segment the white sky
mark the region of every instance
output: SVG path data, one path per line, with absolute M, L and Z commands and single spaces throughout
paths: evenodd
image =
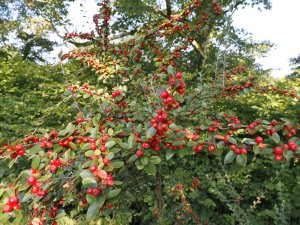
M 283 77 L 289 73 L 289 59 L 297 56 L 300 52 L 300 0 L 272 0 L 272 10 L 264 10 L 260 12 L 256 9 L 249 8 L 238 10 L 234 16 L 234 25 L 252 33 L 254 40 L 269 40 L 277 46 L 271 50 L 270 55 L 265 58 L 259 59 L 258 62 L 266 69 L 270 68 L 273 69 L 272 75 L 275 77 Z
M 300 52 L 300 0 L 272 0 L 272 9 L 260 11 L 256 8 L 253 9 L 249 7 L 245 9 L 238 10 L 234 15 L 234 25 L 247 31 L 253 33 L 253 39 L 259 41 L 268 40 L 276 45 L 267 57 L 258 59 L 258 63 L 262 64 L 264 69 L 272 69 L 272 75 L 275 77 L 282 77 L 289 74 L 289 59 L 297 56 Z M 89 31 L 93 24 L 91 23 L 93 15 L 98 12 L 98 6 L 96 6 L 95 0 L 86 0 L 84 1 L 77 1 L 73 4 L 71 4 L 69 17 L 72 21 L 74 25 L 77 25 L 77 31 Z M 80 2 L 83 2 L 84 7 L 80 7 Z M 82 16 L 86 16 L 83 20 Z

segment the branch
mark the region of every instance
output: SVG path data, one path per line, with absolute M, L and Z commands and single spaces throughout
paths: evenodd
M 157 212 L 158 220 L 159 224 L 162 224 L 163 214 L 163 201 L 162 184 L 162 180 L 160 164 L 159 164 L 157 165 L 156 166 L 157 171 L 156 174 L 156 194 L 157 208 Z
M 171 4 L 170 0 L 165 0 L 166 3 L 167 15 L 169 19 L 172 13 L 171 10 Z
M 192 43 L 191 43 L 194 48 L 202 57 L 206 58 L 206 55 L 204 51 L 200 45 L 196 40 L 193 40 Z M 185 34 L 183 33 L 185 32 L 179 31 L 180 36 L 184 38 L 186 38 Z
M 130 35 L 134 35 L 138 30 L 138 28 L 136 28 L 132 30 L 127 32 L 123 32 L 116 35 L 110 37 L 109 39 L 112 40 L 119 39 Z

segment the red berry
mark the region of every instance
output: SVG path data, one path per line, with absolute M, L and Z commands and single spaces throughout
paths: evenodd
M 105 158 L 103 160 L 104 165 L 107 166 L 111 164 L 109 163 L 111 163 L 109 159 Z
M 289 145 L 288 144 L 284 144 L 282 147 L 283 150 L 289 149 Z
M 8 204 L 13 205 L 18 204 L 19 203 L 19 199 L 18 198 L 13 196 L 14 197 L 9 197 L 8 202 Z
M 25 153 L 25 149 L 20 149 L 22 150 L 17 151 L 17 155 L 20 156 L 24 155 Z
M 282 148 L 281 148 L 277 146 L 278 147 L 275 147 L 273 151 L 275 155 L 282 155 L 283 151 Z
M 181 79 L 182 77 L 182 73 L 178 72 L 177 72 L 175 76 L 177 80 L 178 79 Z
M 93 190 L 94 189 L 91 188 L 87 189 L 87 194 L 88 194 L 92 195 L 93 191 Z
M 113 180 L 113 176 L 111 174 L 107 174 L 106 180 Z
M 169 82 L 170 85 L 173 86 L 176 84 L 176 80 L 172 77 L 171 77 L 168 82 Z
M 201 152 L 203 150 L 203 146 L 199 144 L 196 146 L 196 152 Z
M 160 93 L 160 97 L 164 99 L 167 99 L 169 97 L 169 93 L 165 90 L 164 90 Z
M 16 210 L 20 210 L 21 208 L 22 207 L 18 204 L 14 204 L 16 205 L 13 205 L 13 209 Z
M 241 147 L 240 149 L 240 153 L 243 154 L 247 154 L 247 148 L 245 147 Z
M 148 149 L 149 147 L 150 149 L 150 144 L 146 142 L 144 143 L 142 143 L 142 148 Z
M 137 150 L 136 153 L 137 156 L 140 157 L 143 155 L 143 151 L 141 150 Z
M 5 206 L 4 204 L 3 211 L 4 213 L 8 213 L 12 211 L 13 210 L 13 206 L 8 204 L 6 204 Z
M 111 180 L 106 180 L 106 185 L 109 186 L 113 186 L 114 184 L 115 183 Z
M 31 185 L 32 185 L 36 184 L 37 180 L 34 176 L 30 176 L 27 180 L 27 183 Z
M 53 131 L 51 134 L 51 136 L 55 138 L 56 137 L 58 137 L 58 132 L 57 131 Z
M 275 158 L 276 161 L 281 161 L 285 158 L 281 155 L 276 155 Z
M 96 144 L 95 143 L 91 143 L 90 146 L 91 151 L 92 150 L 96 150 L 97 148 Z
M 23 147 L 19 144 L 14 147 L 16 151 L 20 151 L 22 148 Z
M 89 169 L 92 173 L 96 171 L 98 169 L 97 165 L 91 165 L 89 168 Z
M 233 144 L 230 146 L 230 148 L 232 151 L 236 151 L 237 150 L 237 146 Z
M 105 145 L 101 145 L 100 150 L 101 152 L 105 152 L 107 150 Z
M 216 147 L 215 145 L 209 145 L 208 148 L 208 152 L 215 152 L 217 148 Z
M 259 144 L 263 142 L 263 138 L 259 136 L 255 138 L 255 142 L 258 144 Z
M 101 189 L 97 188 L 93 188 L 92 191 L 92 195 L 96 197 L 100 195 L 101 191 Z
M 53 172 L 55 172 L 57 169 L 58 168 L 57 165 L 53 164 L 50 166 L 50 171 Z
M 79 124 L 83 122 L 83 118 L 79 117 L 77 120 L 78 125 Z
M 33 185 L 31 189 L 31 193 L 33 194 L 37 194 L 39 190 L 39 187 L 35 185 Z

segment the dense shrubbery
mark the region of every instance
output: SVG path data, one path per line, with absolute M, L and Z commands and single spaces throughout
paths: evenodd
M 46 78 L 38 74 L 54 72 L 51 84 L 58 87 L 58 93 L 48 94 L 52 102 L 58 100 L 63 86 L 60 82 L 66 79 L 67 89 L 65 102 L 70 99 L 77 114 L 72 118 L 72 110 L 61 104 L 54 109 L 60 111 L 48 125 L 52 129 L 36 129 L 22 140 L 10 141 L 0 148 L 2 162 L 9 162 L 11 171 L 19 171 L 21 162 L 29 167 L 18 174 L 13 173 L 8 177 L 7 172 L 0 174 L 6 182 L 0 189 L 0 207 L 4 213 L 0 217 L 0 222 L 6 224 L 17 224 L 22 218 L 33 224 L 63 224 L 67 217 L 79 221 L 86 220 L 108 224 L 298 224 L 300 219 L 297 213 L 300 205 L 295 197 L 299 194 L 299 148 L 300 142 L 298 130 L 297 111 L 299 86 L 291 87 L 290 83 L 266 83 L 254 68 L 246 54 L 244 60 L 237 61 L 234 54 L 223 52 L 223 61 L 214 68 L 213 60 L 224 36 L 218 34 L 224 27 L 229 30 L 227 15 L 238 6 L 224 1 L 224 9 L 216 2 L 193 0 L 186 4 L 178 3 L 178 8 L 174 14 L 168 0 L 166 11 L 161 11 L 141 2 L 135 6 L 145 10 L 153 9 L 161 17 L 129 33 L 110 34 L 111 3 L 107 0 L 101 2 L 101 13 L 94 16 L 95 31 L 88 33 L 70 33 L 64 37 L 71 42 L 79 42 L 83 47 L 62 55 L 60 59 L 69 61 L 54 68 L 32 64 L 25 65 L 28 70 L 32 67 L 37 79 L 36 83 L 47 82 Z M 125 1 L 117 1 L 114 6 L 120 17 L 128 16 L 128 20 L 120 23 L 121 27 L 135 17 L 141 17 L 125 7 Z M 15 69 L 11 63 L 3 63 L 8 79 Z M 60 130 L 56 122 L 65 120 L 68 115 L 70 121 Z M 42 110 L 44 98 L 33 98 Z M 31 113 L 22 112 L 23 120 L 30 120 Z M 4 87 L 13 90 L 20 82 L 11 82 L 11 86 Z M 213 32 L 218 44 L 213 45 L 211 40 Z M 82 69 L 74 72 L 80 61 Z M 70 81 L 69 74 L 76 74 Z M 20 74 L 15 78 L 24 80 Z M 227 65 L 225 55 L 231 63 Z M 118 30 L 118 23 L 112 26 Z M 57 77 L 58 70 L 62 75 Z

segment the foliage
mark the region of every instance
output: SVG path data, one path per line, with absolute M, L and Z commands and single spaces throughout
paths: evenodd
M 76 120 L 69 116 L 69 122 L 61 129 L 53 130 L 51 121 L 48 129 L 37 129 L 30 135 L 1 147 L 1 159 L 13 168 L 23 160 L 31 163 L 30 167 L 21 172 L 17 178 L 0 190 L 0 207 L 4 212 L 0 217 L 0 223 L 18 223 L 23 212 L 32 224 L 71 224 L 71 219 L 77 219 L 80 223 L 123 224 L 221 224 L 283 224 L 299 224 L 299 204 L 295 198 L 299 192 L 299 127 L 294 109 L 286 113 L 289 103 L 297 107 L 299 87 L 289 88 L 290 83 L 270 82 L 261 78 L 259 73 L 245 66 L 254 66 L 253 60 L 236 60 L 237 51 L 222 51 L 223 61 L 219 64 L 211 66 L 217 50 L 228 44 L 222 44 L 222 26 L 231 29 L 225 18 L 238 6 L 228 1 L 223 1 L 223 8 L 216 2 L 194 0 L 189 2 L 177 1 L 177 9 L 167 0 L 166 10 L 149 12 L 156 7 L 154 1 L 139 1 L 149 14 L 136 14 L 122 1 L 115 1 L 114 12 L 108 0 L 102 2 L 100 14 L 94 16 L 95 31 L 83 34 L 74 32 L 65 36 L 68 40 L 84 43 L 83 47 L 62 55 L 62 59 L 75 64 L 61 64 L 60 68 L 50 68 L 32 63 L 27 68 L 33 67 L 39 82 L 44 72 L 55 77 L 51 83 L 57 84 L 67 77 L 80 62 L 82 67 L 71 80 L 83 80 L 68 86 L 67 97 L 73 100 L 77 111 Z M 129 20 L 140 22 L 137 17 L 156 15 L 146 25 L 128 33 L 118 33 L 111 36 L 109 21 L 112 13 L 119 13 L 124 27 Z M 25 61 L 19 60 L 13 69 L 11 63 L 2 65 L 6 79 L 13 79 L 6 87 L 18 93 L 14 88 Z M 261 104 L 263 110 L 249 111 L 248 99 L 252 99 L 251 105 L 260 105 L 266 98 L 274 101 L 280 99 L 280 111 Z M 220 43 L 213 45 L 210 36 L 214 36 Z M 54 71 L 62 71 L 63 77 L 56 77 Z M 36 99 L 38 105 L 42 105 L 40 99 Z M 68 116 L 65 112 L 56 116 Z M 58 110 L 67 110 L 60 105 Z M 53 94 L 53 101 L 59 95 Z M 262 1 L 251 1 L 255 4 Z M 18 72 L 18 76 L 10 76 Z M 246 65 L 236 65 L 242 62 Z
M 287 77 L 292 78 L 299 78 L 300 70 L 300 54 L 298 57 L 290 59 L 290 65 L 292 66 L 293 72 Z

